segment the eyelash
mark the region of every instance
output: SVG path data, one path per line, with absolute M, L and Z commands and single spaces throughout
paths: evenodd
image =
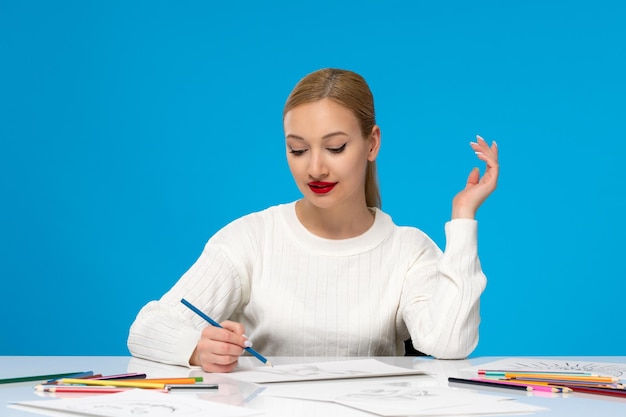
M 326 149 L 332 153 L 338 154 L 344 151 L 347 143 L 344 143 L 343 145 L 337 148 L 328 148 Z M 290 147 L 290 148 L 289 152 L 295 156 L 299 156 L 303 154 L 308 150 L 306 149 L 294 149 Z
M 306 150 L 307 149 L 298 150 L 291 148 L 290 148 L 289 152 L 295 156 L 299 156 L 303 154 Z
M 346 147 L 346 143 L 343 144 L 343 145 L 338 148 L 327 148 L 330 152 L 335 153 L 340 153 L 344 151 Z

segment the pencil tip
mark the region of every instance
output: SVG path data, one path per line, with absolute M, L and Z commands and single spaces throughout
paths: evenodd
M 273 366 L 269 360 L 265 362 L 265 364 L 271 367 L 273 367 Z

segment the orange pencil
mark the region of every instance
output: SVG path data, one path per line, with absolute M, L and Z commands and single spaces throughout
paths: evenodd
M 162 383 L 149 382 L 145 382 L 145 380 L 141 380 L 141 382 L 130 382 L 126 380 L 99 380 L 79 379 L 63 378 L 59 380 L 59 384 L 72 384 L 77 385 L 100 386 L 128 387 L 139 388 L 146 388 L 165 389 L 166 384 Z
M 581 386 L 598 387 L 619 388 L 623 388 L 622 384 L 609 383 L 603 382 L 578 381 L 562 380 L 531 380 L 520 378 L 515 378 L 506 380 L 518 383 L 538 384 L 542 385 L 565 386 Z
M 177 384 L 194 384 L 197 382 L 202 382 L 202 377 L 197 378 L 193 377 L 189 377 L 185 378 L 157 378 L 135 379 L 124 379 L 125 382 L 136 382 L 140 383 L 142 382 L 155 383 L 170 384 L 168 385 Z M 107 380 L 111 385 L 115 385 L 115 381 Z

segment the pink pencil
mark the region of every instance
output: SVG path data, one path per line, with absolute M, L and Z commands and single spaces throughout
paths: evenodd
M 572 390 L 568 388 L 562 387 L 556 387 L 545 385 L 530 385 L 533 391 L 551 392 L 555 393 L 564 392 L 571 392 Z
M 570 392 L 573 391 L 569 388 L 557 386 L 552 386 L 545 384 L 542 385 L 538 384 L 531 384 L 522 382 L 518 382 L 513 380 L 491 379 L 476 378 L 472 380 L 485 381 L 492 382 L 498 384 L 518 386 L 525 386 L 528 391 L 537 391 L 558 393 L 563 392 Z

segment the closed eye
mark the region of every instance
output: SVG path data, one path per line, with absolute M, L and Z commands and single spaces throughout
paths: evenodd
M 335 153 L 340 153 L 344 151 L 347 143 L 344 143 L 341 147 L 335 148 L 327 148 L 330 152 Z
M 291 147 L 289 147 L 289 152 L 295 156 L 299 156 L 305 153 L 307 149 L 295 149 Z

